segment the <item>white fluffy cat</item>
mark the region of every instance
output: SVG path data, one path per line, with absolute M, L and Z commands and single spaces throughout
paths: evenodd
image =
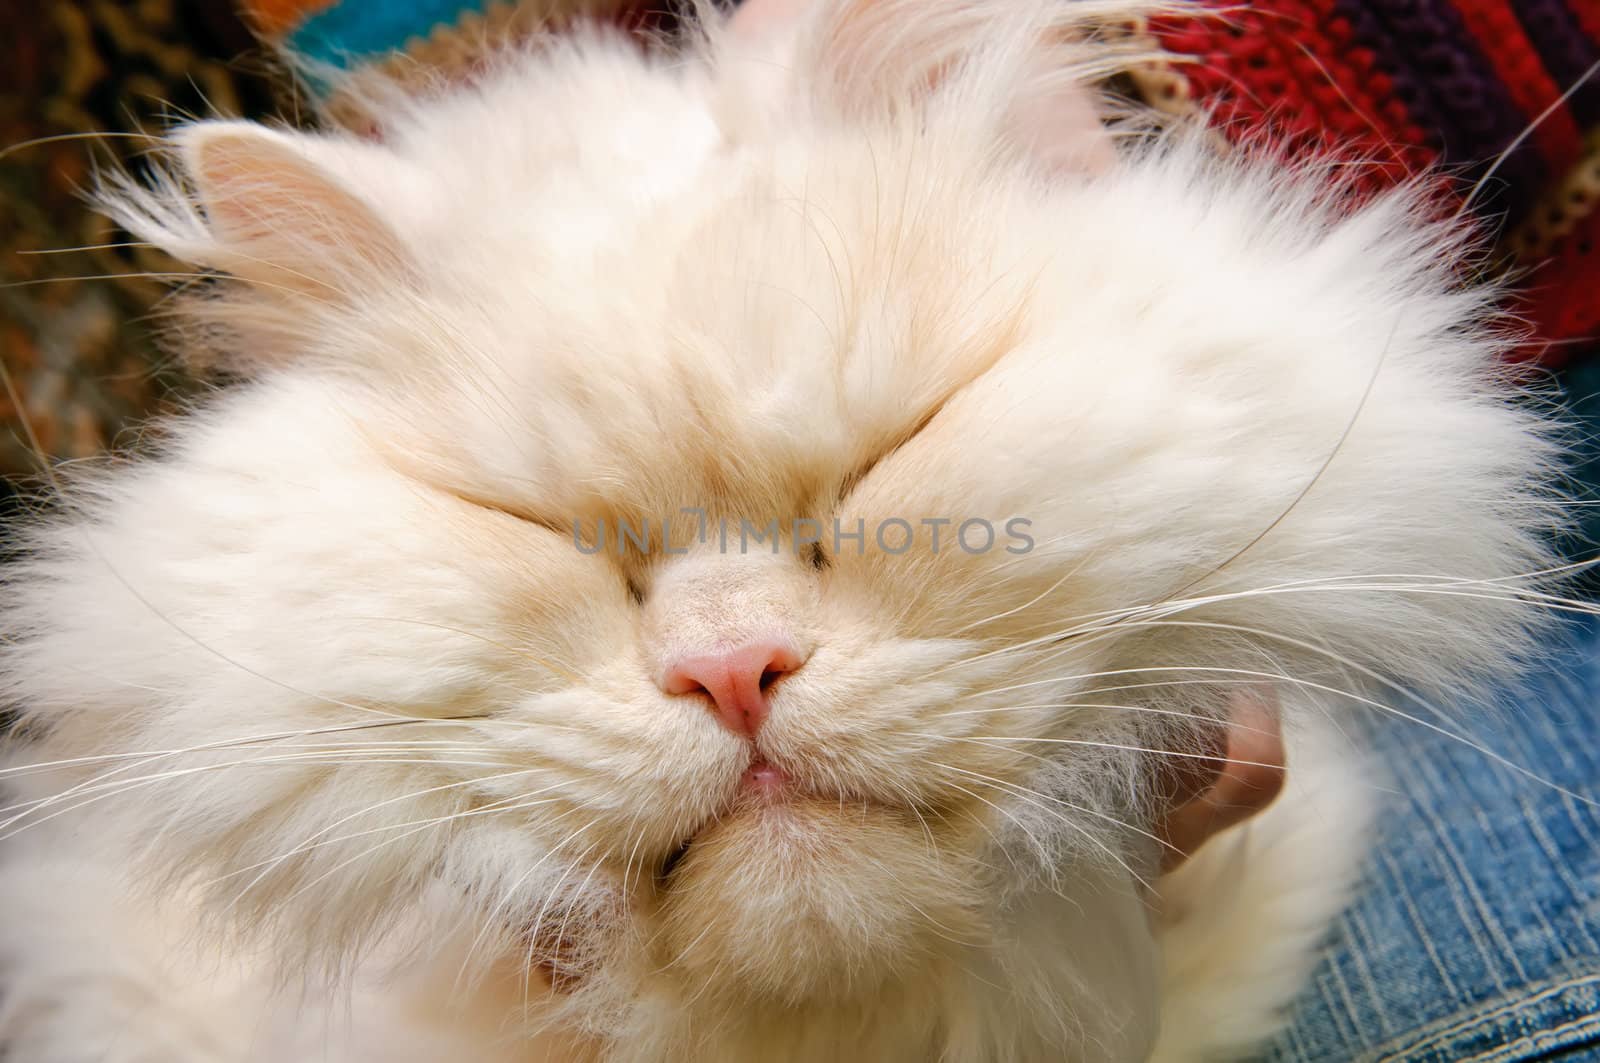
M 1549 432 L 1512 402 L 1484 292 L 1459 283 L 1465 238 L 1403 193 L 1347 211 L 1329 173 L 1225 159 L 1181 128 L 1100 153 L 1062 153 L 1047 135 L 1052 104 L 1128 60 L 1124 38 L 1095 31 L 1133 13 L 1126 2 L 835 0 L 756 36 L 716 29 L 670 62 L 598 35 L 508 59 L 476 84 L 377 101 L 378 141 L 201 121 L 174 133 L 171 170 L 107 198 L 128 229 L 226 278 L 187 304 L 193 344 L 244 378 L 168 428 L 156 454 L 71 476 L 59 514 L 33 523 L 4 593 L 3 691 L 19 714 L 0 868 L 0 1037 L 22 1063 L 286 1061 L 1097 1061 L 1230 1059 L 1272 1032 L 1358 872 L 1371 788 L 1331 719 L 1393 707 L 1427 717 L 1386 675 L 1422 691 L 1460 693 L 1511 667 L 1532 622 L 1520 595 L 1462 593 L 1547 566 Z M 1291 790 L 1268 812 L 1160 879 L 1153 760 L 1195 748 L 1233 696 L 1265 689 L 1283 705 Z M 673 530 L 644 548 L 596 540 L 621 522 Z M 778 550 L 723 534 L 778 521 Z

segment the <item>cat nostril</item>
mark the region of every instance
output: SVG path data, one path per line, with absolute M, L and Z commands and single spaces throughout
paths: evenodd
M 718 720 L 733 733 L 752 739 L 768 716 L 767 691 L 776 680 L 797 670 L 804 662 L 790 643 L 779 640 L 764 640 L 721 651 L 680 658 L 663 672 L 660 686 L 668 694 L 704 693 L 710 698 Z

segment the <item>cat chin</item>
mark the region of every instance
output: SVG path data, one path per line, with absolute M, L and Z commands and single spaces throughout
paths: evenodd
M 835 1002 L 877 990 L 888 980 L 917 969 L 944 946 L 979 941 L 978 869 L 972 859 L 936 849 L 932 837 L 909 811 L 870 804 L 805 798 L 746 803 L 697 834 L 660 885 L 658 914 L 662 969 L 689 983 L 692 991 L 740 999 L 790 1003 Z

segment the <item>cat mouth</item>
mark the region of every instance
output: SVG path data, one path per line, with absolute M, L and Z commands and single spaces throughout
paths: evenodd
M 780 766 L 757 754 L 742 773 L 734 793 L 724 805 L 698 824 L 662 858 L 656 868 L 655 877 L 658 887 L 662 886 L 684 862 L 701 838 L 728 820 L 748 815 L 780 814 L 791 805 L 808 802 L 836 803 L 841 810 L 852 807 L 883 810 L 908 815 L 907 807 L 837 791 L 806 785 Z
M 668 879 L 687 855 L 693 842 L 693 835 L 679 844 L 673 851 L 668 854 L 659 866 L 655 876 L 660 883 Z
M 672 850 L 664 858 L 657 868 L 656 875 L 658 883 L 666 881 L 687 856 L 696 839 L 721 820 L 753 805 L 771 805 L 780 803 L 797 795 L 795 784 L 788 772 L 757 754 L 742 774 L 734 797 L 728 804 L 701 823 Z

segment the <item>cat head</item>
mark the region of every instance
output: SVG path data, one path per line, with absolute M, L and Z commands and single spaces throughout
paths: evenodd
M 141 236 L 224 276 L 187 308 L 208 355 L 246 378 L 173 426 L 158 455 L 82 480 L 70 518 L 41 528 L 7 601 L 6 684 L 50 758 L 101 757 L 75 778 L 108 834 L 205 884 L 231 918 L 312 950 L 340 954 L 387 925 L 430 884 L 445 884 L 491 954 L 509 950 L 546 971 L 557 993 L 668 984 L 700 999 L 805 1002 L 855 996 L 1004 937 L 1008 904 L 1109 880 L 1131 896 L 1154 871 L 1152 761 L 1189 749 L 1237 691 L 1270 688 L 1285 705 L 1373 711 L 1346 691 L 1376 674 L 1456 690 L 1508 666 L 1526 637 L 1525 602 L 1472 589 L 1543 567 L 1547 433 L 1510 403 L 1484 293 L 1456 281 L 1464 239 L 1403 194 L 1344 211 L 1324 174 L 1221 158 L 1184 131 L 1064 150 L 1045 122 L 1128 53 L 1104 27 L 1126 4 L 838 2 L 754 38 L 717 31 L 670 64 L 598 35 L 510 58 L 471 86 L 384 103 L 378 140 L 202 121 L 174 133 L 172 169 L 110 193 L 111 213 Z

